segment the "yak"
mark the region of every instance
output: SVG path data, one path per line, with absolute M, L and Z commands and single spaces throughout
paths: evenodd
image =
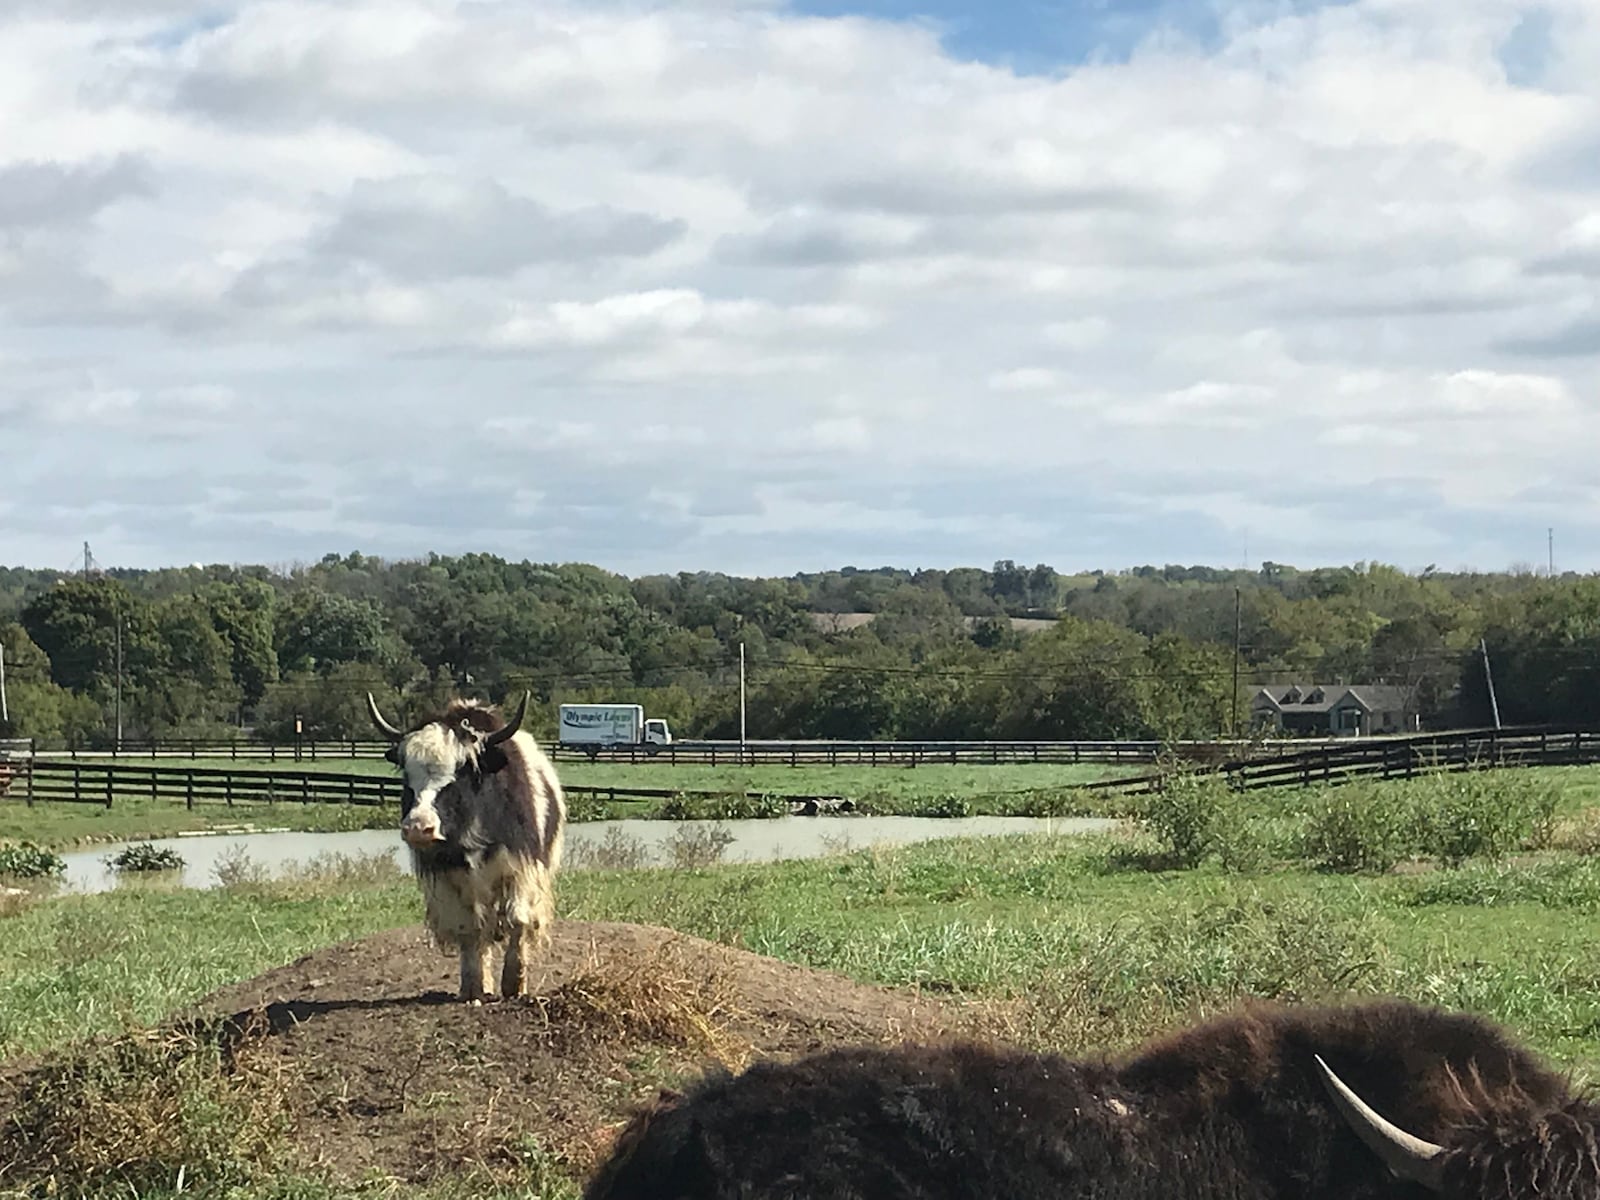
M 1600 1199 L 1600 1108 L 1483 1019 L 1390 999 L 1346 1006 L 1253 1005 L 1151 1043 L 1120 1064 L 1105 1057 L 1073 1058 L 969 1041 L 832 1048 L 788 1061 L 761 1061 L 736 1076 L 718 1069 L 683 1092 L 666 1091 L 630 1118 L 585 1187 L 584 1200 L 1350 1200 L 1581 1200 Z
M 499 984 L 501 997 L 521 996 L 525 990 L 525 958 L 530 937 L 541 953 L 549 947 L 554 916 L 554 879 L 561 862 L 567 811 L 564 793 L 553 764 L 521 726 L 529 698 L 526 692 L 512 719 L 505 721 L 490 707 L 469 699 L 453 699 L 442 712 L 404 733 L 385 719 L 368 692 L 369 716 L 391 744 L 385 756 L 402 770 L 403 780 L 400 832 L 411 852 L 413 870 L 423 894 L 426 926 L 440 949 L 460 951 L 460 1000 L 477 1002 L 491 997 L 485 988 L 493 946 L 506 943 Z

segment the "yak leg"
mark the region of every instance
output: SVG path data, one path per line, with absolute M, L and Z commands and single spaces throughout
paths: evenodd
M 481 1000 L 486 996 L 485 987 L 489 966 L 490 945 L 481 938 L 462 942 L 460 953 L 460 999 L 464 1001 Z
M 502 968 L 500 982 L 501 996 L 507 999 L 523 995 L 525 988 L 525 970 L 523 953 L 524 941 L 524 932 L 522 926 L 513 926 L 509 932 Z

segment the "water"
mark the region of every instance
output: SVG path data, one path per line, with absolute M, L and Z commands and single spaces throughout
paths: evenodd
M 817 857 L 844 849 L 859 849 L 872 845 L 899 845 L 945 837 L 1038 833 L 1076 835 L 1110 829 L 1118 823 L 1110 819 L 997 817 L 943 818 L 863 816 L 846 818 L 788 817 L 756 820 L 704 821 L 620 820 L 577 823 L 568 826 L 569 857 L 582 861 L 584 843 L 597 846 L 613 828 L 642 844 L 649 864 L 671 863 L 669 840 L 720 825 L 734 838 L 723 853 L 722 862 L 757 862 Z M 397 865 L 409 870 L 409 858 L 396 830 L 365 830 L 344 832 L 269 832 L 195 835 L 151 840 L 156 848 L 172 848 L 186 860 L 183 871 L 162 876 L 165 881 L 194 889 L 217 886 L 215 867 L 242 850 L 254 864 L 277 876 L 292 862 L 303 863 L 320 854 L 390 854 Z M 118 886 L 120 876 L 104 863 L 130 843 L 114 843 L 65 854 L 66 868 L 59 890 L 83 893 L 106 891 Z

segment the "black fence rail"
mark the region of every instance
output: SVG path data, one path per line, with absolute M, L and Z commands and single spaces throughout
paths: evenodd
M 398 812 L 402 789 L 398 777 L 322 772 L 279 772 L 264 770 L 142 765 L 121 762 L 41 759 L 0 762 L 0 799 L 46 802 L 90 803 L 110 808 L 119 800 L 138 799 L 179 802 L 191 809 L 200 804 L 300 803 L 394 806 Z M 769 793 L 602 785 L 563 785 L 569 797 L 585 796 L 608 800 L 662 800 L 676 797 L 765 796 Z M 846 808 L 850 802 L 841 796 L 784 794 L 773 797 L 805 812 Z
M 1237 791 L 1294 786 L 1333 785 L 1364 779 L 1409 779 L 1430 771 L 1459 772 L 1473 769 L 1600 764 L 1600 730 L 1539 727 L 1519 727 L 1405 735 L 1379 739 L 1346 739 L 1336 744 L 1303 747 L 1295 752 L 1222 762 L 1214 768 Z M 1146 794 L 1161 790 L 1165 776 L 1159 772 L 1078 784 L 1076 790 L 1107 790 L 1129 794 Z
M 637 745 L 586 747 L 541 743 L 553 760 L 676 765 L 863 765 L 901 766 L 928 763 L 995 765 L 1026 763 L 1067 764 L 1151 764 L 1164 753 L 1195 761 L 1215 763 L 1255 753 L 1272 753 L 1290 745 L 1295 753 L 1343 743 L 1349 739 L 1305 740 L 1259 744 L 1242 741 L 1184 741 L 1168 743 L 1152 740 L 918 741 L 766 740 L 759 741 L 687 740 L 663 747 Z M 124 741 L 113 747 L 60 747 L 20 744 L 10 752 L 12 757 L 38 755 L 75 760 L 190 759 L 285 762 L 382 758 L 388 744 L 384 741 L 349 739 L 272 743 L 241 739 L 170 739 L 158 741 Z
M 1298 755 L 1228 763 L 1221 768 L 1234 788 L 1242 790 L 1289 785 L 1329 784 L 1367 778 L 1411 778 L 1426 771 L 1461 771 L 1479 768 L 1576 765 L 1600 763 L 1600 731 L 1579 729 L 1504 728 L 1415 735 L 1375 742 L 1357 742 L 1337 747 L 1325 747 Z

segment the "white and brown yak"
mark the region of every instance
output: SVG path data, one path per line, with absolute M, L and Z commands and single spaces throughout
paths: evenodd
M 369 692 L 368 709 L 374 724 L 392 744 L 385 756 L 402 770 L 403 782 L 400 832 L 411 851 L 413 869 L 424 897 L 426 925 L 439 947 L 460 953 L 460 999 L 469 1001 L 485 999 L 492 947 L 506 943 L 499 988 L 502 997 L 519 996 L 525 991 L 525 957 L 530 939 L 541 952 L 548 947 L 554 915 L 554 881 L 562 856 L 566 810 L 564 793 L 553 765 L 529 734 L 519 730 L 528 704 L 527 693 L 509 723 L 488 706 L 467 698 L 452 700 L 441 713 L 403 733 L 383 717 Z

